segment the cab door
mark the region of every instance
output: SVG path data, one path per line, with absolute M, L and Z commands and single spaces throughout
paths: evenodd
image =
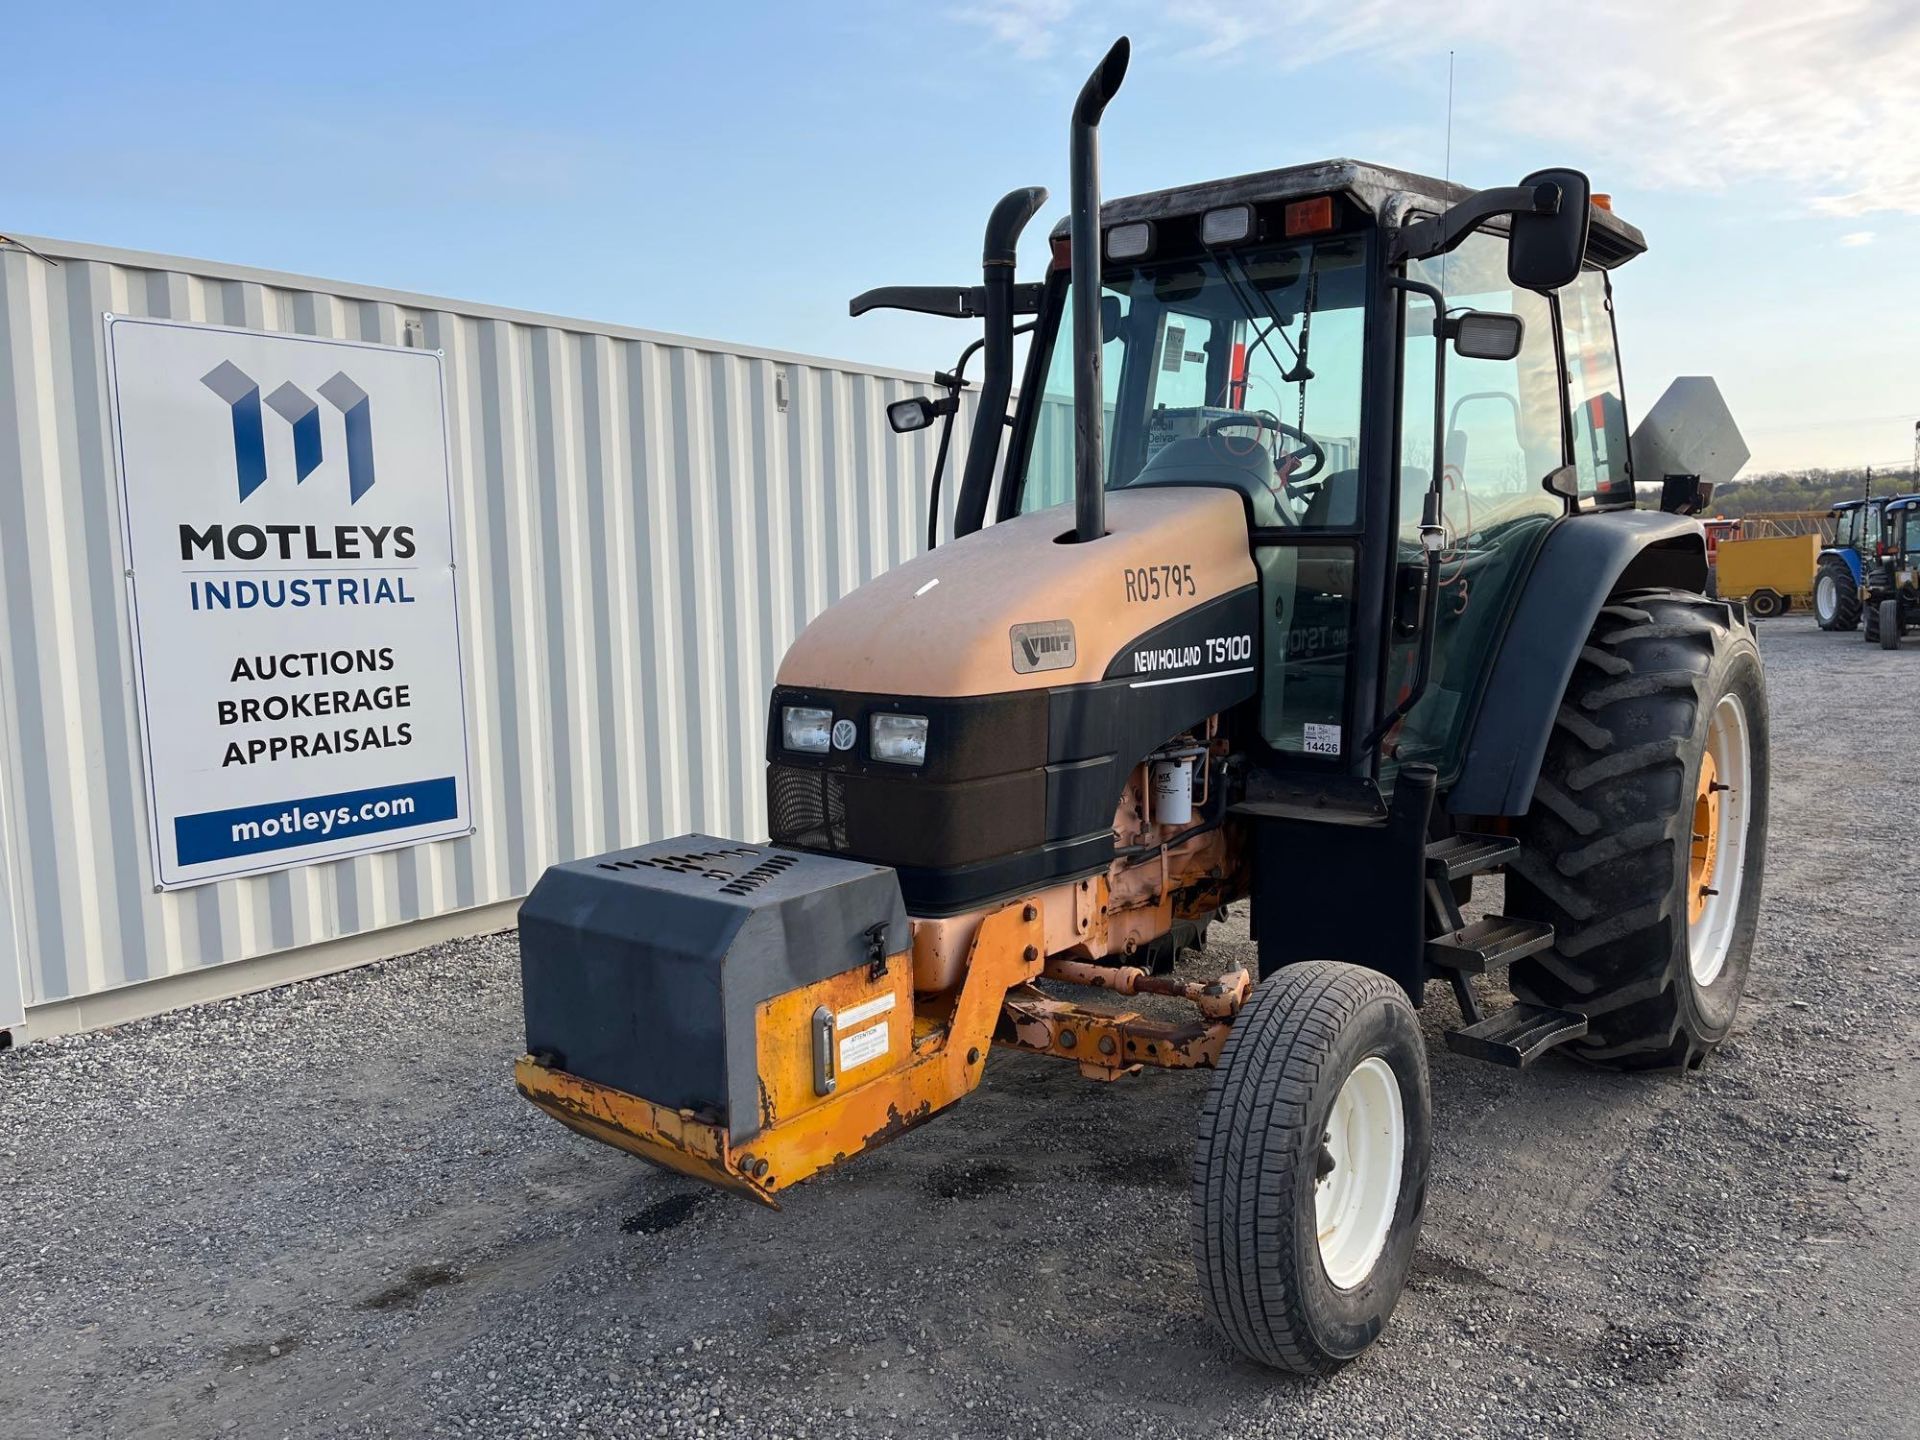
M 1441 460 L 1445 538 L 1440 560 L 1431 674 L 1420 700 L 1382 741 L 1382 773 L 1412 760 L 1436 765 L 1443 784 L 1457 772 L 1463 727 L 1517 588 L 1549 526 L 1565 512 L 1565 503 L 1541 483 L 1564 463 L 1563 393 L 1552 309 L 1542 296 L 1508 283 L 1505 237 L 1476 232 L 1452 254 L 1410 266 L 1410 277 L 1441 289 L 1450 313 L 1462 308 L 1518 314 L 1525 328 L 1521 352 L 1514 361 L 1470 360 L 1449 352 L 1446 368 L 1445 448 Z M 1433 463 L 1434 317 L 1430 301 L 1408 297 L 1401 375 L 1399 558 L 1404 579 L 1425 573 L 1418 525 Z M 1410 692 L 1418 661 L 1417 606 L 1400 604 L 1384 702 L 1395 706 Z

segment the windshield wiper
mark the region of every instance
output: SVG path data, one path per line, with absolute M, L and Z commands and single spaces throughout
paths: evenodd
M 1274 362 L 1284 383 L 1302 383 L 1316 377 L 1307 363 L 1305 341 L 1310 329 L 1310 319 L 1303 318 L 1303 344 L 1296 347 L 1285 331 L 1285 320 L 1262 293 L 1262 306 L 1267 316 L 1267 328 L 1255 335 L 1254 340 Z M 1257 289 L 1236 257 L 1229 252 L 1220 252 L 1223 277 L 1250 324 L 1257 328 L 1261 323 L 1242 288 L 1229 267 L 1237 268 L 1249 287 Z M 1283 363 L 1267 342 L 1267 337 L 1277 332 L 1293 353 L 1294 362 L 1291 366 Z M 1310 307 L 1304 314 L 1310 318 Z

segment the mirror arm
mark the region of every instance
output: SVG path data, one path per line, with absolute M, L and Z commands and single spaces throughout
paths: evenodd
M 1397 231 L 1389 257 L 1390 263 L 1431 258 L 1454 250 L 1474 231 L 1491 219 L 1516 214 L 1537 214 L 1550 215 L 1558 213 L 1563 193 L 1558 185 L 1549 183 L 1496 188 L 1480 191 L 1455 204 L 1439 216 L 1417 221 Z
M 987 308 L 986 287 L 924 286 L 887 286 L 868 290 L 849 301 L 849 316 L 856 317 L 876 309 L 896 309 L 957 319 L 983 318 Z M 1044 285 L 1032 283 L 1011 286 L 1011 312 L 1015 314 L 1038 314 Z

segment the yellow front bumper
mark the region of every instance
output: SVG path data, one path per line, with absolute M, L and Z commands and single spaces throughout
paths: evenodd
M 1012 903 L 984 919 L 973 944 L 964 980 L 956 995 L 914 1006 L 906 967 L 898 971 L 902 1001 L 894 1012 L 898 1038 L 878 1058 L 842 1075 L 846 1082 L 824 1097 L 812 1093 L 806 1022 L 821 1001 L 834 1008 L 837 989 L 859 985 L 859 971 L 777 997 L 761 1007 L 757 1045 L 762 1113 L 736 1146 L 727 1126 L 586 1080 L 523 1055 L 515 1065 L 516 1087 L 526 1099 L 579 1133 L 711 1184 L 746 1194 L 773 1207 L 776 1192 L 907 1131 L 966 1095 L 977 1085 L 1006 992 L 1040 973 L 1043 927 L 1036 907 Z

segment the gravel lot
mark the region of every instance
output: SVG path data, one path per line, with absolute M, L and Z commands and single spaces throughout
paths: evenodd
M 705 1191 L 575 1137 L 516 1098 L 507 1071 L 520 1043 L 516 947 L 510 933 L 445 946 L 345 975 L 0 1056 L 0 1228 L 8 1304 L 0 1315 L 0 1433 L 25 1436 L 1269 1435 L 1890 1436 L 1920 1433 L 1920 1219 L 1916 956 L 1904 922 L 1917 879 L 1911 832 L 1920 786 L 1898 718 L 1920 710 L 1920 648 L 1889 655 L 1794 617 L 1763 628 L 1774 714 L 1775 825 L 1755 974 L 1733 1041 L 1698 1075 L 1644 1079 L 1598 1074 L 1552 1056 L 1521 1077 L 1455 1058 L 1438 1039 L 1456 1014 L 1437 986 L 1429 1007 L 1437 1134 L 1434 1179 L 1415 1279 L 1381 1345 L 1327 1384 L 1278 1379 L 1230 1357 L 1201 1317 L 1187 1250 L 1187 1168 L 1202 1076 L 1155 1074 L 1104 1087 L 1039 1057 L 997 1055 L 982 1092 L 937 1124 L 794 1192 L 779 1215 Z M 1227 938 L 1206 963 L 1230 962 L 1244 939 Z

